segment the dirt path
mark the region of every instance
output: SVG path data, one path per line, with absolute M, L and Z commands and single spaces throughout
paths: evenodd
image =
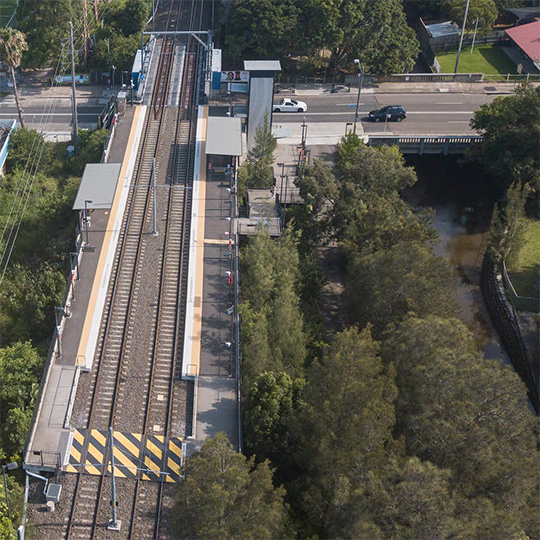
M 345 312 L 343 304 L 344 280 L 344 260 L 336 245 L 331 245 L 317 248 L 317 253 L 320 259 L 324 274 L 327 281 L 321 292 L 320 305 L 323 316 L 324 338 L 326 342 L 330 341 L 335 333 L 342 331 L 345 327 Z

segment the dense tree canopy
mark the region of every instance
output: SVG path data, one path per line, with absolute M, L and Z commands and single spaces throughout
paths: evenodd
M 492 26 L 497 18 L 498 12 L 497 7 L 494 0 L 470 0 L 469 9 L 467 17 L 466 32 L 473 31 L 477 20 L 478 20 L 478 31 L 481 33 L 488 33 L 492 30 Z M 449 0 L 448 12 L 450 17 L 462 28 L 467 0 Z
M 62 41 L 69 37 L 69 21 L 82 20 L 82 0 L 41 0 L 37 2 L 33 0 L 18 0 L 17 16 L 20 30 L 26 34 L 29 47 L 29 51 L 24 57 L 22 66 L 34 68 L 51 65 L 59 56 L 62 46 Z
M 322 240 L 336 239 L 348 266 L 345 295 L 347 322 L 359 325 L 329 338 L 326 345 L 309 346 L 311 335 L 303 333 L 308 344 L 304 369 L 293 371 L 269 360 L 278 337 L 271 341 L 270 316 L 258 310 L 243 311 L 243 346 L 246 443 L 258 462 L 269 458 L 276 469 L 276 480 L 284 484 L 297 537 L 429 540 L 433 538 L 502 539 L 522 540 L 539 536 L 537 519 L 539 475 L 533 464 L 538 455 L 533 432 L 538 427 L 528 407 L 525 388 L 515 373 L 498 362 L 484 359 L 467 327 L 456 318 L 455 279 L 447 262 L 431 249 L 436 236 L 430 225 L 431 213 L 412 210 L 401 196 L 417 180 L 413 169 L 407 168 L 397 150 L 366 148 L 356 136 L 348 136 L 339 143 L 333 168 L 315 161 L 296 182 L 307 205 L 291 214 L 290 227 L 297 227 L 296 243 L 299 251 Z M 246 304 L 264 305 L 268 314 L 277 308 L 275 287 L 289 282 L 273 268 L 273 258 L 280 257 L 283 268 L 299 268 L 275 248 L 283 241 L 260 238 L 243 249 L 241 282 Z M 510 230 L 515 208 L 522 208 L 524 190 L 518 187 L 508 194 L 513 203 L 502 211 L 499 229 Z M 303 273 L 293 270 L 296 285 L 289 294 L 302 290 Z M 268 358 L 254 371 L 249 363 L 263 354 Z
M 398 73 L 407 73 L 412 70 L 420 50 L 414 30 L 407 25 L 404 11 L 400 0 L 368 0 L 365 9 L 365 15 L 359 29 L 357 39 L 353 42 L 351 53 L 347 59 L 349 63 L 355 58 L 359 59 L 362 66 L 369 73 L 377 74 Z
M 312 524 L 316 524 L 333 537 L 340 528 L 349 499 L 371 470 L 382 468 L 394 449 L 392 434 L 394 422 L 394 409 L 392 403 L 396 393 L 392 369 L 384 367 L 379 356 L 379 346 L 371 337 L 369 330 L 359 331 L 353 328 L 337 335 L 320 360 L 314 362 L 309 371 L 303 397 L 305 404 L 298 417 L 296 430 L 303 433 L 303 439 L 296 450 L 298 463 L 309 471 L 302 497 L 303 510 Z
M 476 537 L 510 537 L 524 528 L 531 538 L 539 533 L 530 517 L 538 506 L 538 501 L 533 502 L 540 478 L 532 463 L 536 460 L 534 420 L 527 408 L 524 386 L 515 372 L 497 362 L 484 359 L 480 356 L 470 332 L 460 320 L 435 317 L 425 319 L 412 318 L 395 327 L 384 341 L 382 351 L 384 359 L 396 366 L 399 393 L 396 405 L 399 431 L 404 434 L 409 452 L 452 471 L 452 484 L 470 503 L 463 503 L 460 511 L 466 518 L 470 532 Z M 482 506 L 488 508 L 486 516 L 472 514 Z
M 243 274 L 242 287 L 242 303 L 240 307 L 243 325 L 244 374 L 250 382 L 265 371 L 283 371 L 293 376 L 301 372 L 306 353 L 302 314 L 299 307 L 298 286 L 298 255 L 292 235 L 287 233 L 277 242 L 272 240 L 268 234 L 261 231 L 246 247 L 241 256 L 241 266 Z
M 485 142 L 473 153 L 473 157 L 480 160 L 485 167 L 493 176 L 502 193 L 515 180 L 531 183 L 537 190 L 540 186 L 540 176 L 539 172 L 540 158 L 538 150 L 540 146 L 540 88 L 527 84 L 517 87 L 515 95 L 499 97 L 489 104 L 484 104 L 475 113 L 470 126 L 485 137 Z
M 11 460 L 20 458 L 32 415 L 34 400 L 37 394 L 43 364 L 43 360 L 30 343 L 17 343 L 10 347 L 0 349 L 0 408 L 2 412 L 0 419 L 0 460 Z
M 401 242 L 387 249 L 382 249 L 371 255 L 366 255 L 352 259 L 348 271 L 348 281 L 347 285 L 349 310 L 353 319 L 363 325 L 371 321 L 377 331 L 383 330 L 387 324 L 398 321 L 411 312 L 422 318 L 432 314 L 443 316 L 451 316 L 457 314 L 457 306 L 454 299 L 456 282 L 448 263 L 441 257 L 435 255 L 431 249 L 418 243 Z
M 366 71 L 373 73 L 407 72 L 413 67 L 419 48 L 413 29 L 407 26 L 401 0 L 279 0 L 275 1 L 235 0 L 223 28 L 227 53 L 235 63 L 247 57 L 284 59 L 290 56 L 303 55 L 313 58 L 326 51 L 330 52 L 330 66 L 332 70 L 343 69 L 348 71 L 354 68 L 353 59 L 359 58 Z
M 224 434 L 220 433 L 213 439 L 208 439 L 199 452 L 188 460 L 184 469 L 184 476 L 178 485 L 175 513 L 177 524 L 177 539 L 243 538 L 257 540 L 281 538 L 284 532 L 284 522 L 286 508 L 283 502 L 284 490 L 273 486 L 271 471 L 267 463 L 260 463 L 255 469 L 253 462 L 235 452 Z

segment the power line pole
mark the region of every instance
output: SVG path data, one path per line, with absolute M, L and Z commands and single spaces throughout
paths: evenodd
M 70 33 L 71 63 L 72 94 L 72 115 L 73 131 L 73 135 L 75 150 L 75 155 L 78 155 L 79 151 L 78 129 L 77 108 L 76 98 L 75 77 L 75 63 L 74 48 L 73 31 L 73 27 L 72 22 L 69 23 Z
M 456 61 L 454 72 L 454 74 L 457 74 L 458 70 L 458 66 L 465 32 L 466 25 L 468 12 L 469 8 L 470 0 L 467 0 L 464 17 L 463 25 L 460 40 Z
M 83 66 L 86 68 L 88 59 L 88 42 L 89 38 L 88 34 L 87 15 L 88 17 L 87 6 L 87 0 L 83 0 L 83 6 L 82 4 L 83 12 Z

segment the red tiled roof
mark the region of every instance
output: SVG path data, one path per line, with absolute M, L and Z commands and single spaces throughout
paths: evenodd
M 533 62 L 540 62 L 540 21 L 535 22 L 523 25 L 512 28 L 505 31 L 510 38 L 518 45 Z

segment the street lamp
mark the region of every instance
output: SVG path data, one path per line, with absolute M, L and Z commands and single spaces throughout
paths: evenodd
M 11 520 L 9 501 L 7 486 L 5 470 L 14 470 L 18 468 L 18 463 L 16 462 L 11 462 L 13 463 L 9 463 L 6 465 L 2 465 L 3 478 L 5 494 L 6 502 L 8 513 L 8 518 Z
M 358 92 L 357 99 L 353 129 L 353 133 L 356 134 L 356 129 L 359 111 L 360 99 L 363 82 L 364 73 L 364 69 L 360 64 L 360 59 L 354 59 L 354 63 L 358 66 L 359 72 L 357 76 L 359 80 L 358 85 Z
M 112 70 L 112 90 L 114 91 L 115 78 L 115 74 L 116 66 L 114 65 L 111 66 Z

